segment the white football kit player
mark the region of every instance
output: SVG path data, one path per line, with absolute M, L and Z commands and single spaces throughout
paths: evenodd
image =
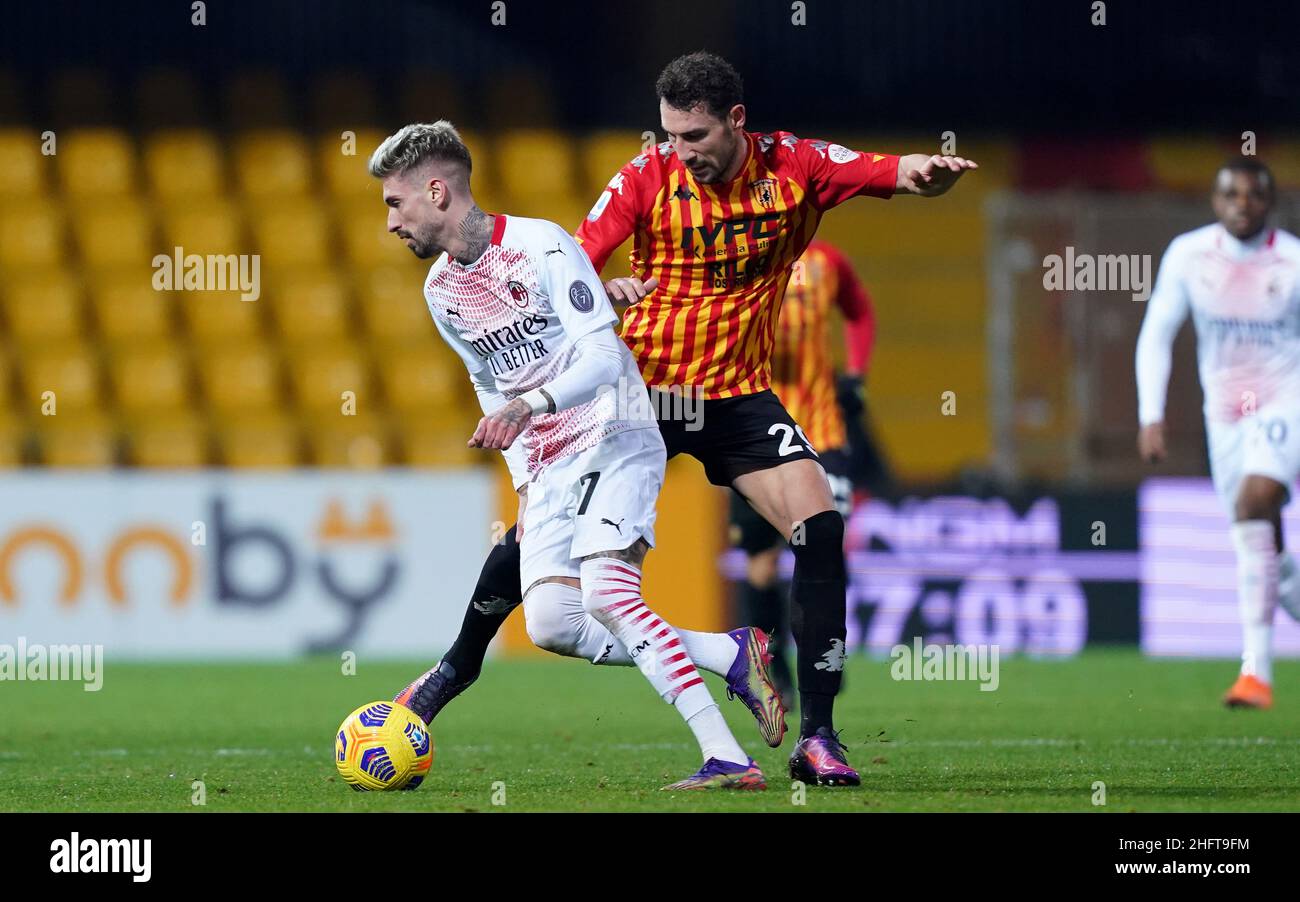
M 485 414 L 544 385 L 556 400 L 556 413 L 537 413 L 505 455 L 516 488 L 527 483 L 527 503 L 520 529 L 522 587 L 526 590 L 540 577 L 577 576 L 579 558 L 600 551 L 627 549 L 640 537 L 653 547 L 656 498 L 662 484 L 666 453 L 636 362 L 612 329 L 618 319 L 586 255 L 562 228 L 548 221 L 498 215 L 492 243 L 478 260 L 466 267 L 444 255 L 433 264 L 425 284 L 426 301 L 441 334 L 466 363 Z
M 1288 493 L 1300 472 L 1300 239 L 1284 230 L 1268 228 L 1247 241 L 1238 240 L 1217 222 L 1175 237 L 1164 254 L 1137 344 L 1136 363 L 1140 423 L 1144 426 L 1163 421 L 1173 340 L 1189 312 L 1194 321 L 1212 480 L 1230 516 L 1235 519 L 1235 507 L 1243 480 L 1252 474 L 1267 477 L 1285 486 Z M 1261 548 L 1274 554 L 1272 529 L 1252 521 L 1233 523 L 1233 540 L 1238 554 L 1243 618 L 1246 634 L 1243 671 L 1271 683 L 1270 642 L 1275 588 L 1262 594 L 1241 563 Z M 1267 578 L 1276 587 L 1280 578 L 1282 603 L 1296 615 L 1294 564 L 1284 553 L 1268 563 Z
M 641 599 L 641 568 L 618 554 L 641 539 L 653 547 L 656 498 L 663 481 L 666 452 L 642 378 L 630 352 L 613 329 L 618 319 L 587 256 L 566 231 L 547 221 L 497 214 L 490 245 L 476 261 L 465 265 L 444 254 L 433 264 L 425 283 L 425 298 L 440 333 L 466 363 L 485 415 L 520 397 L 535 412 L 505 454 L 516 489 L 527 486 L 526 503 L 518 533 L 525 615 L 530 636 L 541 648 L 603 664 L 636 664 L 665 701 L 675 706 L 699 739 L 707 768 L 691 780 L 743 788 L 762 785 L 762 774 L 734 740 L 695 665 L 727 677 L 758 719 L 766 737 L 779 738 L 785 723 L 765 668 L 766 636 L 748 628 L 729 634 L 677 630 L 657 616 Z M 555 576 L 580 579 L 581 590 L 554 580 Z M 755 680 L 763 684 L 762 698 L 745 688 Z

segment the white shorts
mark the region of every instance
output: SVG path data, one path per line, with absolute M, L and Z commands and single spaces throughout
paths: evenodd
M 656 503 L 664 478 L 667 451 L 657 427 L 633 429 L 611 436 L 590 448 L 550 463 L 529 483 L 520 544 L 520 588 L 525 591 L 541 578 L 560 576 L 577 578 L 582 557 L 600 552 L 627 549 L 640 537 L 653 547 Z
M 1260 475 L 1274 480 L 1286 486 L 1289 498 L 1292 484 L 1300 474 L 1300 407 L 1288 408 L 1261 409 L 1234 422 L 1206 421 L 1207 437 L 1212 480 L 1222 502 L 1231 515 L 1234 508 L 1242 481 L 1249 475 Z

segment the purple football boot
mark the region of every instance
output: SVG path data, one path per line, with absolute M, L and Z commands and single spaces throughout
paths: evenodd
M 717 789 L 752 790 L 766 790 L 766 783 L 763 774 L 752 758 L 745 764 L 724 761 L 714 758 L 709 758 L 697 773 L 681 781 L 662 787 L 664 791 Z
M 409 708 L 428 725 L 447 703 L 471 685 L 473 681 L 458 682 L 454 670 L 450 664 L 442 662 L 412 682 L 395 697 L 394 701 Z
M 826 786 L 860 786 L 860 775 L 847 762 L 844 748 L 835 731 L 822 726 L 814 735 L 799 740 L 790 759 L 790 777 L 809 785 Z
M 785 710 L 781 695 L 771 677 L 768 666 L 772 658 L 768 651 L 769 637 L 759 628 L 747 627 L 734 630 L 727 634 L 739 645 L 737 656 L 726 676 L 728 698 L 738 698 L 745 704 L 756 719 L 763 739 L 771 748 L 779 747 L 786 731 Z

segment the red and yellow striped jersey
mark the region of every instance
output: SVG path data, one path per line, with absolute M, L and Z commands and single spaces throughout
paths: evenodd
M 830 308 L 837 307 L 846 320 L 847 370 L 855 374 L 866 373 L 874 332 L 874 318 L 870 298 L 842 253 L 830 243 L 814 240 L 794 266 L 779 317 L 771 363 L 771 387 L 792 417 L 802 427 L 809 442 L 818 451 L 841 448 L 846 444 L 845 424 L 836 396 L 835 375 L 829 345 Z
M 632 271 L 642 278 L 658 277 L 659 288 L 625 313 L 622 336 L 635 356 L 647 385 L 692 387 L 704 398 L 725 398 L 762 391 L 770 386 L 770 361 L 778 316 L 792 265 L 811 241 L 823 212 L 858 194 L 887 198 L 895 192 L 898 156 L 857 151 L 825 141 L 804 139 L 780 131 L 768 134 L 746 133 L 747 154 L 739 173 L 726 184 L 698 183 L 667 141 L 633 159 L 614 176 L 575 235 L 599 272 L 615 248 L 633 234 Z

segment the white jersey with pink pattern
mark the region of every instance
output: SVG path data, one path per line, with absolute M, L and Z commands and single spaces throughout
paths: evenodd
M 1136 359 L 1140 421 L 1144 424 L 1162 421 L 1170 366 L 1169 351 L 1176 333 L 1190 311 L 1196 330 L 1200 380 L 1205 398 L 1204 413 L 1209 421 L 1232 422 L 1264 409 L 1300 405 L 1300 239 L 1284 230 L 1267 228 L 1250 240 L 1241 242 L 1216 223 L 1176 236 L 1163 257 L 1139 338 Z
M 477 387 L 492 383 L 506 401 L 550 383 L 574 361 L 576 341 L 588 333 L 611 327 L 619 320 L 586 254 L 562 227 L 548 221 L 497 214 L 491 244 L 475 262 L 464 266 L 444 253 L 431 267 L 424 289 L 427 304 L 440 333 L 464 361 Z M 533 415 L 520 438 L 530 476 L 553 461 L 594 446 L 604 438 L 630 429 L 655 427 L 655 420 L 639 414 L 627 401 L 645 393 L 644 383 L 629 350 L 619 341 L 623 359 L 622 383 L 588 402 L 550 414 Z

